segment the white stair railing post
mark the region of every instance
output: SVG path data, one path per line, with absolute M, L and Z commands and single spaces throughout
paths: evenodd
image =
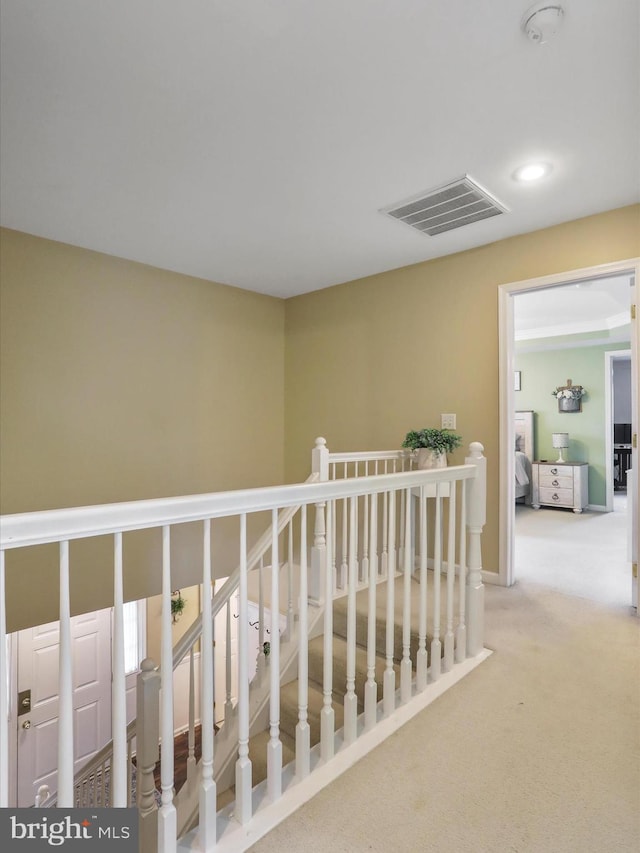
M 330 548 L 325 553 L 325 566 L 324 570 L 325 586 L 325 600 L 323 654 L 323 707 L 321 713 L 321 757 L 324 762 L 329 761 L 334 755 L 335 714 L 332 704 L 333 658 L 333 645 L 332 641 L 333 629 L 333 591 L 334 587 L 333 568 Z M 334 523 L 334 515 L 335 501 L 329 501 L 327 511 L 327 526 L 329 537 L 331 537 Z
M 378 494 L 372 494 L 370 501 L 370 525 L 369 529 L 370 541 L 370 560 L 368 580 L 367 653 L 367 677 L 364 700 L 365 708 L 365 730 L 370 730 L 375 725 L 377 717 L 377 684 L 375 679 L 376 647 L 376 593 L 378 568 L 377 563 L 377 518 Z
M 226 609 L 225 648 L 225 693 L 224 716 L 225 724 L 223 728 L 224 735 L 229 735 L 231 730 L 231 719 L 234 709 L 232 699 L 232 679 L 231 656 L 231 602 L 227 600 Z
M 402 646 L 403 650 L 400 675 L 400 682 L 401 702 L 406 703 L 411 699 L 412 687 L 412 663 L 410 655 L 411 627 L 411 593 L 412 573 L 410 540 L 411 534 L 411 489 L 406 489 L 402 503 L 403 512 L 402 517 L 404 522 L 403 541 L 403 604 L 402 627 Z
M 136 684 L 136 795 L 139 820 L 140 853 L 155 853 L 158 848 L 158 833 L 157 804 L 155 794 L 154 769 L 159 757 L 159 699 L 161 678 L 153 660 L 146 658 L 141 662 Z
M 441 673 L 441 654 L 442 648 L 440 638 L 441 579 L 442 557 L 442 506 L 441 485 L 439 481 L 436 485 L 436 499 L 434 541 L 433 601 L 433 636 L 430 651 L 430 672 L 432 681 L 437 680 Z
M 239 595 L 238 654 L 238 756 L 235 767 L 236 806 L 235 813 L 236 818 L 241 825 L 248 823 L 252 815 L 252 763 L 249 757 L 249 729 L 250 723 L 249 712 L 248 637 L 248 608 L 247 589 L 248 585 L 247 572 L 247 518 L 245 512 L 240 517 L 240 562 Z
M 7 808 L 9 799 L 9 776 L 8 745 L 9 741 L 8 730 L 8 697 L 5 688 L 8 678 L 8 667 L 6 635 L 6 589 L 5 566 L 5 554 L 3 549 L 0 553 L 0 687 L 0 808 Z
M 203 541 L 203 560 L 202 655 L 201 696 L 201 762 L 202 770 L 199 799 L 199 838 L 200 848 L 207 853 L 216 847 L 216 809 L 217 788 L 213 773 L 214 757 L 214 668 L 213 623 L 211 602 L 212 582 L 211 549 L 211 521 L 207 518 L 204 522 Z
M 358 574 L 357 565 L 356 536 L 357 514 L 356 516 L 357 498 L 352 496 L 349 500 L 348 562 L 347 633 L 346 688 L 344 699 L 344 738 L 345 744 L 350 744 L 355 741 L 357 734 L 357 696 L 355 690 L 356 662 L 356 590 Z
M 188 746 L 187 769 L 187 781 L 192 782 L 195 777 L 196 766 L 195 749 L 195 656 L 194 647 L 192 644 L 189 654 L 189 683 L 188 706 Z
M 112 655 L 112 723 L 113 757 L 110 770 L 110 791 L 111 805 L 116 808 L 127 807 L 127 740 L 125 663 L 124 640 L 123 567 L 122 533 L 115 533 L 114 538 L 114 597 Z
M 283 762 L 282 743 L 280 739 L 280 625 L 279 578 L 278 509 L 273 509 L 272 514 L 272 561 L 271 584 L 271 634 L 270 657 L 270 707 L 269 711 L 270 723 L 270 737 L 267 747 L 267 783 L 269 796 L 273 802 L 280 797 L 282 792 L 282 770 Z
M 327 544 L 325 518 L 325 503 L 318 503 L 315 507 L 314 541 L 311 551 L 311 570 L 309 580 L 309 600 L 314 604 L 318 605 L 322 604 L 325 590 L 324 578 Z M 329 478 L 329 452 L 324 438 L 318 437 L 315 442 L 315 446 L 312 452 L 312 472 L 318 474 L 319 482 L 326 482 Z
M 385 669 L 383 679 L 383 708 L 385 716 L 389 716 L 395 709 L 395 671 L 393 667 L 395 646 L 395 562 L 393 558 L 395 551 L 395 538 L 396 510 L 395 491 L 388 492 L 388 513 L 387 517 L 389 530 L 388 535 L 389 561 L 386 588 L 387 593 L 386 624 Z
M 69 573 L 69 541 L 61 541 L 60 546 L 60 599 L 59 622 L 59 694 L 58 717 L 58 792 L 57 807 L 68 808 L 74 807 L 74 748 L 73 725 L 73 687 Z
M 427 687 L 428 653 L 426 646 L 427 634 L 427 620 L 428 604 L 427 581 L 427 501 L 425 487 L 421 485 L 419 495 L 419 529 L 420 541 L 419 596 L 419 614 L 418 647 L 416 666 L 416 688 L 419 693 Z
M 481 534 L 486 521 L 486 459 L 483 455 L 483 445 L 474 441 L 470 445 L 470 454 L 465 460 L 465 464 L 474 464 L 476 468 L 476 476 L 466 481 L 467 493 L 467 524 L 469 548 L 468 553 L 468 569 L 466 593 L 467 625 L 467 656 L 476 656 L 484 647 L 484 587 L 482 578 Z
M 259 644 L 256 668 L 257 678 L 259 679 L 258 683 L 261 683 L 266 669 L 266 657 L 264 649 L 265 642 L 264 605 L 264 557 L 260 556 L 258 571 L 259 587 L 258 616 L 258 624 Z
M 162 601 L 161 624 L 161 701 L 162 705 L 161 718 L 161 805 L 158 815 L 158 853 L 175 853 L 177 844 L 177 813 L 173 799 L 174 777 L 174 720 L 173 697 L 173 660 L 171 598 L 172 594 L 171 571 L 170 526 L 164 525 L 162 529 Z
M 301 508 L 300 551 L 300 599 L 298 647 L 298 719 L 295 742 L 296 776 L 300 779 L 306 778 L 310 771 L 310 727 L 308 721 L 308 621 L 307 556 L 307 507 L 304 503 Z
M 444 658 L 443 663 L 444 671 L 449 671 L 453 668 L 454 660 L 454 640 L 453 621 L 456 565 L 455 560 L 455 536 L 456 514 L 456 482 L 452 481 L 449 485 L 450 492 L 449 505 L 447 560 L 447 586 L 446 609 L 446 629 L 444 637 Z
M 459 534 L 459 618 L 456 630 L 455 649 L 455 657 L 456 663 L 463 662 L 466 657 L 467 637 L 466 630 L 466 588 L 467 520 L 466 507 L 467 491 L 463 483 L 461 491 L 460 527 Z

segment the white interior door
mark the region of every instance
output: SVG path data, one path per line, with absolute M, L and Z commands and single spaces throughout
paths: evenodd
M 59 622 L 55 622 L 19 632 L 17 670 L 19 695 L 25 697 L 25 691 L 30 691 L 30 705 L 19 708 L 17 743 L 17 794 L 19 807 L 33 805 L 38 788 L 45 783 L 53 791 L 57 790 Z M 74 772 L 111 738 L 111 622 L 109 609 L 74 617 L 71 621 L 74 707 Z

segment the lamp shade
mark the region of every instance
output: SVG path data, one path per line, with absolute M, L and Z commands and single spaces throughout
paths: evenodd
M 566 461 L 563 456 L 563 450 L 569 447 L 569 434 L 564 432 L 552 434 L 552 443 L 554 448 L 559 449 L 559 457 L 556 461 L 559 463 L 563 463 Z
M 553 448 L 569 448 L 569 434 L 563 432 L 561 433 L 553 433 L 552 438 Z

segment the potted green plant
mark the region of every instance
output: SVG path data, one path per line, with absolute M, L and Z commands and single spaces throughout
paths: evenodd
M 171 607 L 172 620 L 175 624 L 181 615 L 185 607 L 186 601 L 181 595 L 180 589 L 176 591 L 172 592 Z
M 402 443 L 402 447 L 410 449 L 417 455 L 417 467 L 421 469 L 447 467 L 447 454 L 461 445 L 462 437 L 451 430 L 431 428 L 409 431 Z

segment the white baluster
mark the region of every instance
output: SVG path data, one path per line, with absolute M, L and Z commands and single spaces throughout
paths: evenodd
M 316 606 L 321 604 L 324 591 L 325 550 L 327 546 L 325 530 L 325 503 L 318 503 L 316 507 L 316 513 L 314 529 L 314 541 L 311 553 L 311 572 L 309 582 L 309 598 Z M 321 483 L 329 480 L 330 467 L 335 478 L 335 465 L 329 463 L 329 452 L 324 438 L 318 437 L 315 442 L 315 446 L 312 452 L 312 471 L 317 474 Z
M 369 571 L 369 507 L 370 497 L 367 493 L 363 499 L 363 551 L 361 571 L 361 578 L 363 583 L 368 583 Z M 364 471 L 364 476 L 369 477 L 369 463 L 365 460 Z
M 467 643 L 466 636 L 465 612 L 466 592 L 466 536 L 467 526 L 466 507 L 467 491 L 463 482 L 461 492 L 461 504 L 459 538 L 459 561 L 460 565 L 459 576 L 459 618 L 456 630 L 455 649 L 455 659 L 458 664 L 466 659 L 466 647 Z
M 355 692 L 356 644 L 356 603 L 357 567 L 356 532 L 357 518 L 356 509 L 357 497 L 350 497 L 349 502 L 349 538 L 347 616 L 347 648 L 346 671 L 346 692 L 344 698 L 344 739 L 346 744 L 354 743 L 357 735 L 357 696 Z
M 483 446 L 476 441 L 470 444 L 470 456 L 465 459 L 466 464 L 476 464 L 476 477 L 467 481 L 468 497 L 468 531 L 469 539 L 467 589 L 467 656 L 475 656 L 481 652 L 484 644 L 484 588 L 482 580 L 481 536 L 486 519 L 486 459 L 483 455 Z
M 453 622 L 456 564 L 455 559 L 456 496 L 456 481 L 451 481 L 449 485 L 450 490 L 448 527 L 447 564 L 447 589 L 446 612 L 446 631 L 444 637 L 444 657 L 443 661 L 444 671 L 451 671 L 454 661 L 454 639 Z
M 398 566 L 404 569 L 405 561 L 404 557 L 407 544 L 405 540 L 405 515 L 406 511 L 405 501 L 401 499 L 400 502 L 400 528 L 398 556 Z M 394 467 L 395 465 L 395 459 L 394 461 Z
M 288 525 L 288 548 L 287 563 L 288 567 L 287 576 L 287 605 L 286 628 L 286 640 L 288 641 L 292 638 L 294 625 L 293 596 L 293 562 L 294 558 L 293 551 L 293 523 L 291 520 Z
M 282 792 L 282 745 L 279 734 L 280 716 L 280 644 L 279 575 L 278 512 L 275 508 L 272 512 L 272 563 L 271 586 L 271 634 L 270 657 L 270 737 L 267 747 L 267 783 L 269 796 L 273 802 L 280 797 Z
M 345 497 L 342 501 L 342 559 L 339 570 L 337 583 L 338 589 L 344 589 L 347 583 L 348 565 L 348 507 L 347 500 Z M 345 480 L 348 478 L 347 463 L 345 463 L 343 477 Z
M 328 558 L 325 569 L 325 611 L 324 615 L 323 664 L 323 707 L 321 713 L 321 759 L 326 762 L 334 756 L 335 715 L 332 705 L 333 653 L 333 589 L 334 585 L 332 564 Z M 327 506 L 327 528 L 329 536 L 333 536 L 335 501 L 330 501 Z
M 441 487 L 439 481 L 436 485 L 436 494 L 434 558 L 434 578 L 433 607 L 434 619 L 433 636 L 431 644 L 431 663 L 430 672 L 433 682 L 439 678 L 441 671 L 440 613 L 440 596 L 442 553 L 442 506 Z
M 411 550 L 408 546 L 411 534 L 411 514 L 410 510 L 411 494 L 411 489 L 406 489 L 403 502 L 404 534 L 403 538 L 405 544 L 404 548 L 403 607 L 403 653 L 400 674 L 401 703 L 406 703 L 411 699 L 412 687 L 412 664 L 410 654 L 411 628 L 411 585 L 412 581 L 411 560 Z
M 378 496 L 374 494 L 371 498 L 370 505 L 370 525 L 369 529 L 370 545 L 370 569 L 368 579 L 368 611 L 367 634 L 367 677 L 364 700 L 365 708 L 365 730 L 369 730 L 375 725 L 377 716 L 377 684 L 375 678 L 376 648 L 376 597 L 377 575 L 377 514 Z
M 158 853 L 175 853 L 177 844 L 177 815 L 173 799 L 174 775 L 174 733 L 172 635 L 171 592 L 170 527 L 165 525 L 162 529 L 162 603 L 161 626 L 161 701 L 162 705 L 161 718 L 161 805 L 158 815 Z
M 5 556 L 4 549 L 0 553 L 0 683 L 1 687 L 0 692 L 0 808 L 7 808 L 9 801 L 9 774 L 8 751 L 9 736 L 8 729 L 8 696 L 5 687 L 8 682 L 8 671 L 6 617 L 6 597 Z
M 388 493 L 386 490 L 383 494 L 383 508 L 382 533 L 381 574 L 382 577 L 387 577 L 389 568 L 388 565 Z M 387 474 L 387 463 L 385 459 L 384 466 L 384 474 Z
M 244 825 L 252 818 L 252 763 L 249 757 L 249 695 L 248 650 L 249 645 L 248 632 L 247 567 L 247 537 L 246 528 L 247 522 L 246 513 L 240 515 L 240 562 L 239 585 L 238 660 L 238 757 L 235 768 L 236 803 L 235 808 L 235 816 L 239 823 Z
M 232 692 L 232 674 L 231 651 L 231 602 L 227 600 L 226 611 L 226 632 L 225 655 L 225 682 L 226 692 L 224 710 L 224 715 L 225 725 L 222 731 L 228 735 L 231 730 L 230 722 L 233 711 Z
M 114 598 L 112 652 L 112 724 L 113 758 L 110 770 L 110 787 L 111 805 L 116 808 L 127 807 L 127 784 L 126 780 L 127 766 L 126 752 L 127 748 L 126 689 L 124 637 L 122 532 L 114 534 Z
M 159 756 L 159 698 L 161 677 L 153 660 L 148 657 L 141 662 L 136 684 L 136 800 L 139 819 L 139 849 L 145 852 L 158 850 L 158 808 L 155 796 L 154 769 Z
M 264 615 L 264 557 L 260 556 L 258 574 L 259 580 L 259 594 L 258 617 L 259 646 L 257 660 L 257 677 L 260 683 L 262 682 L 266 668 L 266 656 L 264 650 L 265 638 Z
M 331 543 L 331 567 L 332 589 L 332 599 L 338 588 L 337 553 L 337 502 L 335 499 L 330 502 L 331 506 L 331 510 L 332 524 L 331 533 L 328 539 Z M 328 518 L 327 523 L 328 526 Z
M 58 807 L 69 808 L 74 807 L 74 748 L 73 725 L 73 690 L 69 574 L 69 541 L 62 541 L 60 545 L 60 556 L 59 667 L 58 743 L 58 794 L 57 801 Z
M 193 781 L 196 768 L 195 747 L 195 665 L 194 648 L 192 645 L 189 654 L 189 683 L 188 706 L 188 745 L 187 768 L 187 781 Z
M 132 783 L 133 779 L 132 746 L 132 740 L 128 740 L 127 745 L 127 806 L 130 807 L 135 805 L 133 794 L 133 787 Z
M 216 806 L 217 788 L 213 773 L 214 757 L 214 669 L 213 626 L 211 596 L 212 590 L 211 541 L 211 520 L 205 519 L 203 523 L 203 564 L 202 585 L 203 589 L 202 632 L 201 711 L 201 780 L 199 798 L 199 846 L 206 853 L 216 847 Z
M 395 637 L 395 564 L 390 560 L 388 568 L 387 583 L 386 632 L 386 665 L 383 680 L 383 708 L 385 716 L 391 714 L 395 708 L 395 672 L 393 668 Z M 395 491 L 390 491 L 388 501 L 388 544 L 390 557 L 395 553 L 395 536 L 396 510 Z
M 296 766 L 296 776 L 300 779 L 306 778 L 310 771 L 310 727 L 308 721 L 308 611 L 307 566 L 307 505 L 303 504 L 300 511 L 301 515 L 300 544 L 300 599 L 299 622 L 298 655 L 298 722 L 296 726 L 296 746 L 295 750 Z
M 309 596 L 312 602 L 317 605 L 321 604 L 323 600 L 324 588 L 324 576 L 325 556 L 327 545 L 325 515 L 326 505 L 322 502 L 315 505 L 314 541 L 311 552 L 311 571 L 309 589 Z
M 418 647 L 416 666 L 416 688 L 418 692 L 424 690 L 427 684 L 428 654 L 426 646 L 427 630 L 428 589 L 427 577 L 427 501 L 425 487 L 421 485 L 419 496 L 420 563 L 419 574 L 420 583 Z

